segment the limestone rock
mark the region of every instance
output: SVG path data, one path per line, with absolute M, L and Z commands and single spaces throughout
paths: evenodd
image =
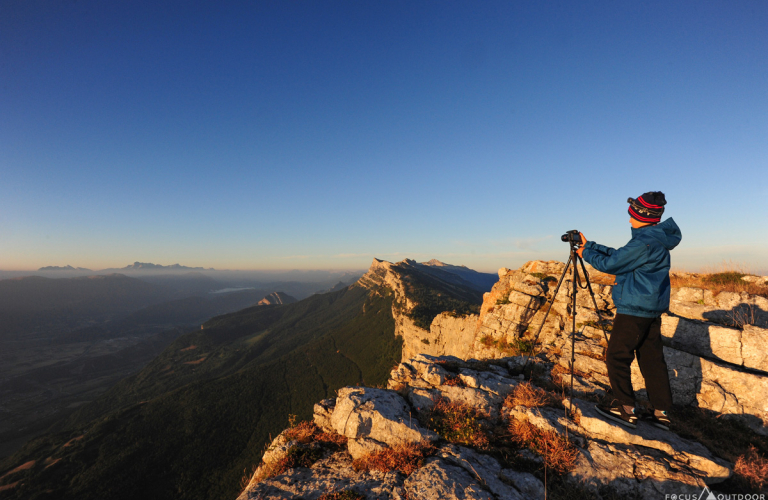
M 741 371 L 733 367 L 665 346 L 664 353 L 668 368 L 674 403 L 684 405 L 695 405 L 724 414 L 751 415 L 752 419 L 745 416 L 743 420 L 758 433 L 768 435 L 764 422 L 768 422 L 768 375 L 764 375 Z M 632 378 L 634 391 L 644 390 L 644 381 L 636 362 L 632 363 Z
M 488 492 L 468 473 L 462 468 L 448 463 L 438 458 L 427 459 L 426 465 L 413 473 L 405 482 L 405 487 L 408 493 L 408 500 L 494 500 L 493 496 Z
M 335 431 L 351 440 L 370 439 L 391 446 L 405 442 L 419 442 L 423 440 L 436 440 L 438 436 L 433 432 L 419 426 L 408 405 L 397 393 L 388 390 L 358 387 L 346 387 L 341 389 L 331 419 L 331 423 Z M 353 444 L 348 448 L 354 459 L 360 456 L 355 454 L 361 451 L 364 447 Z
M 632 430 L 604 419 L 597 414 L 592 403 L 574 399 L 573 409 L 578 416 L 578 424 L 566 420 L 562 411 L 549 408 L 534 409 L 518 406 L 507 411 L 510 418 L 527 420 L 533 425 L 543 430 L 549 430 L 564 434 L 567 425 L 571 433 L 575 432 L 589 439 L 616 445 L 649 448 L 663 452 L 666 460 L 674 465 L 674 469 L 683 469 L 710 484 L 721 482 L 730 477 L 730 468 L 728 463 L 714 456 L 700 443 L 687 440 L 667 431 L 663 431 L 645 422 L 639 422 L 637 429 Z M 698 479 L 690 479 L 690 484 L 698 484 Z M 568 402 L 563 402 L 568 407 Z
M 742 334 L 742 347 L 743 365 L 752 368 L 764 371 L 768 371 L 768 329 L 745 324 Z
M 332 430 L 331 417 L 336 403 L 336 399 L 326 399 L 314 405 L 313 414 L 313 420 L 316 425 L 322 429 L 328 431 Z
M 302 498 L 308 500 L 314 500 L 329 492 L 349 490 L 364 496 L 383 500 L 405 500 L 406 496 L 401 475 L 395 472 L 385 473 L 374 471 L 368 472 L 355 470 L 352 466 L 352 459 L 347 453 L 339 452 L 314 464 L 311 468 L 300 468 L 292 469 L 281 475 L 256 483 L 249 484 L 236 500 L 269 500 Z
M 529 473 L 521 472 L 510 469 L 504 469 L 498 474 L 501 478 L 515 487 L 521 494 L 524 499 L 541 500 L 545 499 L 545 489 L 543 483 L 536 477 Z
M 655 500 L 669 495 L 685 493 L 699 495 L 705 485 L 701 479 L 687 472 L 682 464 L 651 455 L 641 453 L 634 447 L 603 443 L 593 442 L 581 450 L 574 469 L 568 475 L 569 479 L 593 492 L 596 498 L 600 498 L 599 493 L 601 488 L 608 487 L 612 489 L 620 496 L 624 495 L 631 496 L 638 495 L 645 500 Z
M 521 491 L 501 480 L 502 466 L 493 458 L 464 447 L 452 445 L 448 445 L 439 450 L 437 456 L 449 463 L 462 468 L 478 482 L 498 498 L 502 498 L 507 500 L 526 499 L 531 497 L 521 495 Z M 519 483 L 530 488 L 538 480 L 530 474 L 519 473 L 516 477 Z

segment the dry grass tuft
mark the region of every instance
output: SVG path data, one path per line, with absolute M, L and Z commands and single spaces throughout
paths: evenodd
M 323 453 L 322 449 L 316 448 L 293 446 L 287 451 L 285 456 L 279 460 L 262 466 L 257 481 L 261 481 L 282 474 L 288 470 L 297 467 L 304 467 L 309 468 L 322 457 Z
M 283 458 L 275 462 L 268 464 L 261 463 L 261 468 L 258 477 L 254 479 L 258 482 L 283 473 L 287 470 L 294 467 L 308 467 L 321 458 L 325 449 L 338 450 L 347 444 L 347 438 L 339 434 L 326 432 L 312 422 L 304 421 L 296 424 L 296 415 L 289 415 L 289 428 L 283 432 L 283 436 L 289 441 L 295 441 L 299 444 L 291 447 Z M 249 483 L 251 478 L 258 468 L 254 466 L 250 472 L 244 470 L 240 485 L 243 490 Z
M 364 500 L 365 496 L 361 495 L 350 490 L 341 491 L 323 494 L 322 496 L 318 497 L 318 500 Z
M 450 386 L 457 386 L 461 387 L 465 386 L 465 384 L 459 376 L 448 376 L 443 383 L 443 385 Z
M 558 474 L 565 474 L 573 468 L 578 457 L 578 449 L 555 431 L 543 431 L 531 424 L 526 420 L 513 420 L 508 427 L 512 441 L 519 445 L 528 448 L 542 456 L 546 467 Z
M 541 388 L 534 386 L 528 382 L 522 382 L 517 385 L 512 393 L 507 396 L 503 404 L 504 407 L 512 408 L 516 406 L 537 407 L 545 406 L 552 403 L 552 397 L 548 392 Z
M 768 482 L 768 459 L 758 453 L 754 446 L 750 446 L 749 452 L 737 458 L 734 468 L 734 473 L 747 483 L 752 488 L 756 490 L 761 490 Z
M 744 281 L 741 278 L 749 274 L 743 267 L 732 263 L 724 263 L 717 269 L 713 269 L 707 273 L 687 273 L 681 274 L 672 272 L 670 275 L 670 282 L 672 287 L 687 287 L 700 288 L 712 291 L 716 295 L 722 292 L 733 292 L 738 293 L 745 292 L 751 295 L 756 295 L 768 297 L 768 286 Z
M 435 446 L 429 441 L 423 441 L 419 443 L 406 443 L 361 457 L 353 462 L 354 469 L 367 471 L 374 470 L 388 472 L 396 470 L 408 475 L 412 474 L 416 470 L 424 465 L 424 460 L 436 452 Z
M 423 424 L 450 442 L 487 449 L 490 442 L 481 420 L 487 416 L 474 407 L 463 402 L 452 402 L 444 398 L 437 398 L 432 407 L 419 417 Z

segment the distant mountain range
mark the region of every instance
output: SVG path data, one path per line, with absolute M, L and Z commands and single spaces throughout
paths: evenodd
M 335 291 L 313 295 L 296 303 L 283 293 L 270 294 L 258 305 L 210 319 L 199 328 L 181 335 L 138 373 L 123 380 L 100 397 L 78 408 L 55 432 L 31 441 L 14 455 L 0 461 L 0 472 L 13 470 L 23 463 L 31 466 L 0 482 L 16 484 L 2 493 L 12 499 L 49 498 L 86 500 L 146 498 L 190 500 L 237 497 L 243 472 L 259 461 L 265 444 L 284 427 L 290 415 L 310 420 L 315 402 L 334 395 L 336 390 L 347 385 L 383 385 L 403 354 L 403 338 L 396 334 L 398 321 L 427 329 L 436 316 L 447 311 L 455 317 L 479 312 L 487 276 L 467 268 L 433 261 L 423 264 L 408 260 L 393 264 L 375 260 L 367 274 L 351 286 L 340 282 Z
M 108 269 L 110 270 L 131 271 L 135 271 L 139 270 L 144 271 L 214 271 L 214 268 L 192 267 L 180 265 L 181 264 L 163 265 L 151 263 L 134 262 L 134 263 L 123 268 L 115 269 Z
M 86 271 L 90 273 L 91 269 L 79 267 L 74 267 L 70 265 L 64 266 L 47 266 L 39 268 L 38 271 Z

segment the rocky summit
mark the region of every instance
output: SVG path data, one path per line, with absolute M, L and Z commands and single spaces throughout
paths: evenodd
M 317 499 L 399 499 L 664 498 L 740 492 L 765 493 L 766 458 L 752 454 L 758 469 L 745 458 L 751 443 L 764 443 L 768 430 L 768 300 L 764 295 L 673 285 L 670 309 L 662 318 L 662 331 L 675 404 L 672 431 L 661 430 L 641 420 L 634 430 L 601 418 L 593 406 L 610 391 L 604 359 L 615 310 L 611 297 L 613 279 L 587 266 L 595 297 L 578 288 L 575 311 L 570 303 L 575 287 L 568 276 L 555 297 L 555 291 L 564 263 L 533 261 L 516 270 L 502 269 L 492 290 L 484 294 L 479 313 L 445 310 L 434 316 L 427 328 L 414 318 L 420 301 L 410 291 L 402 269 L 417 267 L 410 260 L 395 264 L 376 260 L 358 284 L 373 290 L 384 286 L 394 292 L 392 310 L 397 335 L 403 339 L 402 361 L 391 371 L 386 387 L 344 387 L 332 398 L 317 402 L 312 422 L 294 423 L 270 443 L 237 500 L 292 498 Z M 635 364 L 632 375 L 641 406 L 645 397 L 643 376 Z M 765 283 L 760 277 L 744 281 Z

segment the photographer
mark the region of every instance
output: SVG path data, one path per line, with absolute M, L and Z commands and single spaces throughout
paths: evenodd
M 666 201 L 662 192 L 648 192 L 636 199 L 628 198 L 632 239 L 624 246 L 616 250 L 588 240 L 581 234 L 582 245 L 577 252 L 583 259 L 601 272 L 615 275 L 617 279 L 611 294 L 617 310 L 606 356 L 606 364 L 614 400 L 609 404 L 600 404 L 595 407 L 603 416 L 633 428 L 637 421 L 634 392 L 632 387 L 630 366 L 636 355 L 653 410 L 646 418 L 653 425 L 668 430 L 670 421 L 668 412 L 672 409 L 672 397 L 660 332 L 661 316 L 669 307 L 670 291 L 670 251 L 681 242 L 681 232 L 671 217 L 660 223 Z

